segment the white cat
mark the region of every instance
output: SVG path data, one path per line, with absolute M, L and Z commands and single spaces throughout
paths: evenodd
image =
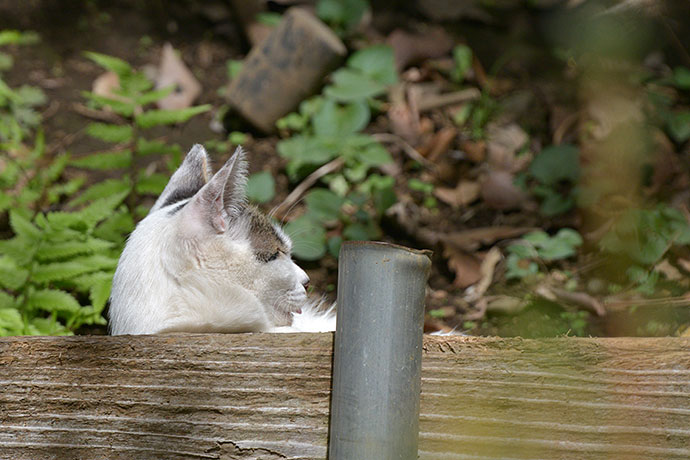
M 306 290 L 309 278 L 291 259 L 291 240 L 281 229 L 255 207 L 246 204 L 245 192 L 247 169 L 244 152 L 239 148 L 219 171 L 213 176 L 207 153 L 201 145 L 194 145 L 148 214 L 130 235 L 114 276 L 110 306 L 110 330 L 112 334 L 146 334 L 170 332 L 322 332 L 335 330 L 335 316 L 333 308 L 322 311 L 319 304 L 308 300 Z

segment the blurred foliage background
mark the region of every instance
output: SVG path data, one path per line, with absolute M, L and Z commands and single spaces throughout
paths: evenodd
M 568 335 L 686 335 L 690 333 L 690 31 L 688 2 L 612 0 L 397 1 L 337 0 L 115 2 L 36 0 L 0 4 L 0 335 L 104 333 L 112 275 L 127 235 L 148 210 L 191 145 L 202 142 L 220 165 L 239 143 L 248 150 L 252 175 L 247 188 L 250 199 L 281 221 L 294 240 L 294 255 L 309 272 L 314 290 L 334 296 L 338 249 L 344 240 L 378 239 L 434 251 L 434 266 L 428 289 L 426 330 L 533 337 Z M 294 7 L 309 15 L 299 40 L 284 40 Z M 272 101 L 264 103 L 270 74 L 285 76 Z M 306 69 L 280 67 L 297 56 L 311 58 Z M 328 63 L 310 50 L 324 45 L 332 50 Z

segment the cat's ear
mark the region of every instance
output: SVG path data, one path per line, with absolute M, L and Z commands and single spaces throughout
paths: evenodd
M 153 212 L 164 207 L 192 197 L 209 181 L 212 173 L 209 158 L 203 146 L 199 144 L 195 144 L 191 149 L 186 156 L 183 162 L 173 175 L 170 180 L 150 211 Z
M 230 220 L 238 216 L 242 211 L 246 203 L 247 166 L 243 150 L 239 147 L 225 164 L 195 196 L 191 203 L 184 210 L 186 215 L 197 222 L 202 221 L 208 222 L 216 233 L 225 233 Z

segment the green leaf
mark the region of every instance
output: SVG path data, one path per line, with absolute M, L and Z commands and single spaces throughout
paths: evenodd
M 538 265 L 534 262 L 529 261 L 521 258 L 515 254 L 509 254 L 506 260 L 506 279 L 522 279 L 530 275 L 538 273 L 539 269 Z
M 343 242 L 343 238 L 339 235 L 335 235 L 328 239 L 327 244 L 328 252 L 334 257 L 338 259 L 341 246 Z
M 70 163 L 72 166 L 82 168 L 96 170 L 107 170 L 127 168 L 131 165 L 132 159 L 132 152 L 129 150 L 120 150 L 122 151 L 108 152 L 101 152 L 77 158 L 72 159 Z
M 127 142 L 131 140 L 133 132 L 131 126 L 123 125 L 117 125 L 102 123 L 90 123 L 86 128 L 86 134 L 97 139 L 110 143 L 116 143 Z
M 119 244 L 123 244 L 126 236 L 134 230 L 134 221 L 131 215 L 124 206 L 119 211 L 113 214 L 100 224 L 96 228 L 93 233 L 94 236 Z
M 170 145 L 160 141 L 150 141 L 143 138 L 139 138 L 137 142 L 137 155 L 147 155 L 158 154 L 162 155 L 171 154 L 181 154 L 181 150 L 178 144 L 174 144 Z
M 294 169 L 304 164 L 324 164 L 337 156 L 338 150 L 337 143 L 324 141 L 323 139 L 302 135 L 297 135 L 281 141 L 277 145 L 277 150 L 280 155 L 290 161 Z
M 96 238 L 89 238 L 84 241 L 78 241 L 74 240 L 70 241 L 57 242 L 50 244 L 45 244 L 40 247 L 36 253 L 36 257 L 42 261 L 53 261 L 79 255 L 96 253 L 104 251 L 113 247 L 114 243 Z
M 355 52 L 348 60 L 347 63 L 348 67 L 359 70 L 364 74 L 370 77 L 377 82 L 386 85 L 391 85 L 397 83 L 398 78 L 395 66 L 393 50 L 390 46 L 384 45 L 375 45 Z
M 39 265 L 35 267 L 32 279 L 38 283 L 45 283 L 69 279 L 83 274 L 101 270 L 113 270 L 117 264 L 117 260 L 103 255 L 90 255 L 92 256 L 79 257 L 67 262 L 59 262 Z
M 3 330 L 7 331 L 11 334 L 19 334 L 23 330 L 24 326 L 23 321 L 21 315 L 19 311 L 13 308 L 0 308 L 0 335 L 5 335 L 7 334 L 2 334 Z
M 684 142 L 690 138 L 690 111 L 680 111 L 672 114 L 668 122 L 668 128 L 671 135 L 676 142 L 680 143 Z
M 78 312 L 81 307 L 75 298 L 69 294 L 63 291 L 51 289 L 43 289 L 41 290 L 37 290 L 29 294 L 28 299 L 28 305 L 33 308 L 41 309 L 49 312 L 58 311 L 69 312 L 73 313 Z
M 529 168 L 529 172 L 541 183 L 547 185 L 554 185 L 563 180 L 573 183 L 577 182 L 580 173 L 579 158 L 579 152 L 576 146 L 566 144 L 548 146 L 538 155 L 534 159 Z
M 135 116 L 135 121 L 140 128 L 147 129 L 162 125 L 171 125 L 184 122 L 196 115 L 209 111 L 212 107 L 210 104 L 203 105 L 176 110 L 150 110 Z
M 226 62 L 226 66 L 227 76 L 229 80 L 231 80 L 237 77 L 242 69 L 243 65 L 243 61 L 241 60 L 230 59 Z
M 356 241 L 363 241 L 375 239 L 380 237 L 381 233 L 375 224 L 371 221 L 366 223 L 356 222 L 345 227 L 343 231 L 343 235 L 346 239 Z
M 110 216 L 119 205 L 128 195 L 128 191 L 123 191 L 106 197 L 96 200 L 78 213 L 82 220 L 88 228 L 92 228 L 99 222 Z
M 121 59 L 103 54 L 94 52 L 87 51 L 83 54 L 100 66 L 115 73 L 121 77 L 132 73 L 132 68 L 127 62 Z
M 329 190 L 320 188 L 316 188 L 308 192 L 305 198 L 309 216 L 320 222 L 334 221 L 340 219 L 340 210 L 345 201 L 342 197 Z
M 370 112 L 367 104 L 362 101 L 351 102 L 343 106 L 338 105 L 335 101 L 328 99 L 324 103 L 319 111 L 313 116 L 312 121 L 316 136 L 340 137 L 344 137 L 357 132 L 366 127 L 370 119 Z
M 271 27 L 274 27 L 278 25 L 282 19 L 282 15 L 278 13 L 272 12 L 261 12 L 256 14 L 255 20 L 261 24 Z
M 0 72 L 8 70 L 13 66 L 14 61 L 12 56 L 8 54 L 0 52 Z
M 102 96 L 89 92 L 82 92 L 83 96 L 91 101 L 98 107 L 108 107 L 118 114 L 124 117 L 131 117 L 133 114 L 137 106 L 134 102 L 128 101 L 124 101 L 120 99 L 115 99 Z
M 252 201 L 259 203 L 264 203 L 273 199 L 275 195 L 275 182 L 272 174 L 268 171 L 263 171 L 251 175 L 247 181 L 246 190 L 247 197 Z
M 45 104 L 47 98 L 44 92 L 39 88 L 33 86 L 23 85 L 14 91 L 19 101 L 24 105 L 33 107 L 38 106 Z
M 37 43 L 40 39 L 39 35 L 35 32 L 31 31 L 5 30 L 1 30 L 0 33 L 0 46 L 11 44 L 24 45 L 28 45 Z
M 15 306 L 15 297 L 3 291 L 0 291 L 0 309 L 10 308 L 14 308 Z
M 74 207 L 96 199 L 102 198 L 124 192 L 130 193 L 131 185 L 128 179 L 108 179 L 106 180 L 95 184 L 83 191 L 80 195 L 69 202 L 70 206 Z
M 330 98 L 343 102 L 353 101 L 378 96 L 386 92 L 386 86 L 359 72 L 348 68 L 341 68 L 332 74 L 333 85 L 326 87 L 324 93 Z
M 145 106 L 154 102 L 156 102 L 166 97 L 171 94 L 175 90 L 175 86 L 173 85 L 167 87 L 150 91 L 148 91 L 141 95 L 133 97 L 134 101 L 141 106 Z
M 451 74 L 451 78 L 457 83 L 460 83 L 465 77 L 467 73 L 472 67 L 472 51 L 467 45 L 457 45 L 453 50 L 454 67 Z
M 142 175 L 137 182 L 135 186 L 137 193 L 144 194 L 159 195 L 163 191 L 169 180 L 169 176 L 159 173 L 154 173 L 148 176 Z
M 346 32 L 352 29 L 358 25 L 362 18 L 369 8 L 368 0 L 319 0 L 316 5 L 316 13 L 319 18 L 326 23 L 340 27 Z
M 0 286 L 13 290 L 17 290 L 24 285 L 28 277 L 29 271 L 18 266 L 14 260 L 7 256 L 0 256 Z
M 686 67 L 679 66 L 674 69 L 673 80 L 676 87 L 680 89 L 686 90 L 690 90 L 690 69 Z
M 307 216 L 302 216 L 290 222 L 284 227 L 284 231 L 291 237 L 293 243 L 293 247 L 292 251 L 294 256 L 303 260 L 317 260 L 324 256 L 326 252 L 326 236 L 325 231 L 322 227 Z
M 112 284 L 112 274 L 107 278 L 99 281 L 93 284 L 89 292 L 89 297 L 91 302 L 93 306 L 94 311 L 100 313 L 104 308 L 109 297 L 110 297 Z
M 29 241 L 37 241 L 41 239 L 43 233 L 27 219 L 14 209 L 10 213 L 10 225 L 15 234 Z

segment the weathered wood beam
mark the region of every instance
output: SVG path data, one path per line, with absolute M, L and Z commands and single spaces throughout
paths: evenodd
M 332 347 L 332 334 L 268 334 L 131 336 L 127 337 L 21 337 L 0 339 L 0 458 L 37 460 L 57 458 L 164 459 L 325 459 L 326 451 Z M 426 337 L 424 344 L 420 430 L 420 459 L 447 459 L 690 459 L 690 339 L 561 339 L 537 340 L 449 337 Z

